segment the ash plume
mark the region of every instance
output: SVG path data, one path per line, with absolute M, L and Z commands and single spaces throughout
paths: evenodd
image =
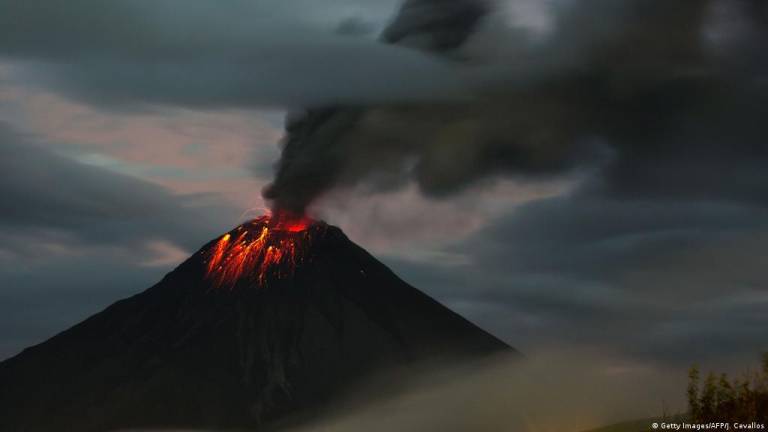
M 453 193 L 477 181 L 499 175 L 540 177 L 563 174 L 580 167 L 600 164 L 606 190 L 639 194 L 652 193 L 671 194 L 688 186 L 688 170 L 706 171 L 717 161 L 767 155 L 759 122 L 766 114 L 768 64 L 760 53 L 766 46 L 768 6 L 757 0 L 725 1 L 604 0 L 552 2 L 552 28 L 539 35 L 502 22 L 501 4 L 468 0 L 408 0 L 383 34 L 381 42 L 395 44 L 441 58 L 462 77 L 463 87 L 448 99 L 437 94 L 432 101 L 317 107 L 290 115 L 275 178 L 263 193 L 273 206 L 300 212 L 328 190 L 365 184 L 375 189 L 397 187 L 413 179 L 426 195 L 439 196 Z M 702 193 L 717 193 L 720 185 L 714 184 Z M 388 86 L 387 82 L 372 82 L 371 86 Z

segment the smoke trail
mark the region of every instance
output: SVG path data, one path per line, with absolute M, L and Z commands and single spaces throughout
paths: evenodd
M 702 167 L 723 157 L 763 156 L 768 150 L 757 125 L 766 114 L 768 88 L 764 79 L 768 66 L 759 52 L 766 44 L 768 6 L 757 0 L 725 1 L 603 0 L 560 2 L 554 10 L 554 29 L 543 40 L 498 24 L 498 13 L 489 4 L 467 0 L 409 0 L 383 35 L 383 41 L 430 53 L 454 65 L 467 83 L 463 98 L 428 102 L 315 108 L 291 117 L 274 181 L 263 193 L 276 206 L 300 212 L 330 188 L 348 187 L 363 182 L 378 187 L 393 187 L 414 179 L 425 194 L 448 195 L 480 179 L 499 174 L 533 176 L 557 174 L 592 162 L 610 160 L 604 171 L 607 188 L 645 194 L 645 187 L 671 181 L 684 184 L 686 175 L 674 173 L 681 161 Z M 664 179 L 652 170 L 658 165 L 672 167 Z
M 302 214 L 307 205 L 316 197 L 341 179 L 347 168 L 357 167 L 355 177 L 363 178 L 370 169 L 366 160 L 373 162 L 377 155 L 367 152 L 345 137 L 367 117 L 368 108 L 352 107 L 330 107 L 306 111 L 288 119 L 282 153 L 274 182 L 265 189 L 264 196 L 273 202 L 275 207 L 287 209 Z M 403 5 L 397 17 L 381 36 L 385 43 L 399 44 L 428 51 L 451 52 L 463 44 L 489 10 L 486 2 L 479 0 L 408 0 Z M 387 159 L 377 161 L 384 164 L 397 164 L 407 149 L 403 148 L 392 153 L 383 148 L 379 155 Z M 360 161 L 352 161 L 350 157 L 356 151 Z

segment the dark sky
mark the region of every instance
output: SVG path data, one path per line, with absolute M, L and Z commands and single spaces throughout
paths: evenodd
M 329 183 L 312 205 L 312 213 L 342 227 L 351 238 L 392 266 L 402 277 L 527 353 L 574 350 L 600 353 L 620 366 L 664 369 L 684 367 L 693 362 L 725 367 L 750 362 L 766 345 L 768 289 L 768 148 L 765 131 L 768 84 L 766 58 L 766 7 L 759 1 L 499 1 L 462 43 L 444 50 L 432 49 L 434 32 L 419 30 L 462 1 L 417 0 L 405 22 L 417 29 L 414 36 L 397 45 L 381 43 L 377 36 L 394 18 L 400 2 L 375 0 L 190 1 L 0 0 L 0 279 L 0 358 L 5 358 L 68 327 L 114 301 L 148 287 L 206 241 L 265 208 L 259 192 L 272 178 L 285 113 L 306 107 L 343 106 L 343 117 L 303 148 L 307 163 L 328 162 Z M 462 24 L 438 19 L 442 27 Z

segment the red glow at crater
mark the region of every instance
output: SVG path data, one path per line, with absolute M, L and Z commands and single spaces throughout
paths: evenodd
M 293 274 L 297 266 L 307 258 L 307 248 L 311 241 L 311 232 L 312 220 L 304 216 L 295 216 L 283 213 L 259 217 L 240 226 L 235 230 L 222 236 L 211 249 L 207 251 L 207 277 L 212 280 L 213 285 L 219 287 L 233 287 L 239 280 L 246 279 L 263 287 L 272 278 L 283 278 Z

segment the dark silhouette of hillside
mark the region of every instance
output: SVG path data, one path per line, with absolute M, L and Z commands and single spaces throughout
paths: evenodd
M 205 259 L 215 241 L 208 244 L 148 290 L 119 302 L 43 343 L 0 363 L 0 430 L 7 432 L 54 431 L 96 432 L 131 427 L 175 427 L 260 428 L 295 412 L 320 410 L 349 385 L 375 372 L 431 361 L 457 362 L 513 349 L 396 277 L 389 269 L 351 241 L 337 228 L 319 222 L 312 226 L 311 255 L 289 277 L 269 280 L 263 287 L 244 280 L 232 287 L 216 287 L 206 278 Z

